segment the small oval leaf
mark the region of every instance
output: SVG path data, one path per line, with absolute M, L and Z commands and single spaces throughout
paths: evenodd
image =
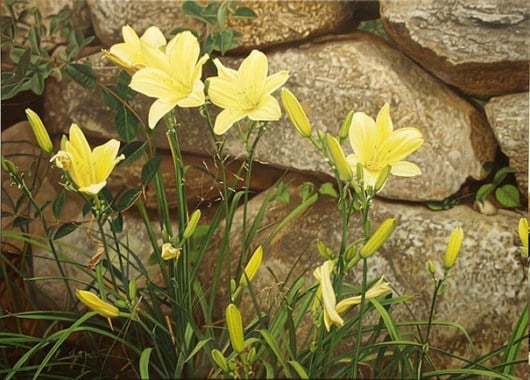
M 520 193 L 518 189 L 514 185 L 508 184 L 498 188 L 495 193 L 497 199 L 502 205 L 506 207 L 513 208 L 517 207 L 521 205 L 520 197 Z
M 142 169 L 141 178 L 142 178 L 142 182 L 145 186 L 146 185 L 151 181 L 156 173 L 159 169 L 161 161 L 161 156 L 156 156 L 158 157 L 154 157 L 146 163 Z
M 60 226 L 55 233 L 53 239 L 56 240 L 61 239 L 61 238 L 66 236 L 71 233 L 77 229 L 78 225 L 73 223 L 67 223 Z
M 121 212 L 125 210 L 131 206 L 141 194 L 141 190 L 136 188 L 134 188 L 126 191 L 121 195 L 116 203 L 116 210 Z

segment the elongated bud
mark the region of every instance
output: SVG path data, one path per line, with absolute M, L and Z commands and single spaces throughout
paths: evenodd
M 347 161 L 343 151 L 340 145 L 336 139 L 331 134 L 327 134 L 326 139 L 329 152 L 336 167 L 339 174 L 340 179 L 346 182 L 350 182 L 353 178 L 353 173 L 351 168 Z
M 130 298 L 132 301 L 136 300 L 137 292 L 136 281 L 137 280 L 133 279 L 129 281 L 129 294 Z
M 347 263 L 346 268 L 348 270 L 352 268 L 359 262 L 361 258 L 359 254 L 355 254 L 351 260 Z
M 217 365 L 225 372 L 229 372 L 229 368 L 226 359 L 222 353 L 217 349 L 213 349 L 211 352 L 212 358 Z
M 28 107 L 25 112 L 30 125 L 36 138 L 37 143 L 42 150 L 48 153 L 53 153 L 53 146 L 50 138 L 48 132 L 39 116 L 32 110 Z
M 428 263 L 428 270 L 431 275 L 434 276 L 436 272 L 436 268 L 435 265 L 432 260 L 429 260 Z
M 358 183 L 360 184 L 364 184 L 364 170 L 362 165 L 359 161 L 356 166 L 356 178 Z
M 320 240 L 318 240 L 317 243 L 317 249 L 319 253 L 324 259 L 329 260 L 334 258 L 334 252 L 329 248 Z
M 376 193 L 382 190 L 391 172 L 391 166 L 387 165 L 380 173 L 378 177 L 374 186 L 374 189 Z
M 302 137 L 307 137 L 311 136 L 312 129 L 309 121 L 301 105 L 292 92 L 285 88 L 282 88 L 281 93 L 281 97 L 282 103 L 287 114 L 290 120 L 298 132 Z
M 359 253 L 362 258 L 367 258 L 374 254 L 382 245 L 383 243 L 387 241 L 393 232 L 395 228 L 396 220 L 395 218 L 389 218 L 384 221 L 361 249 Z
M 263 253 L 263 249 L 260 245 L 255 251 L 246 266 L 244 272 L 241 277 L 240 283 L 243 287 L 247 285 L 247 277 L 248 281 L 252 281 L 256 274 L 260 266 L 262 259 Z
M 11 161 L 5 158 L 6 157 L 2 155 L 1 158 L 1 165 L 3 169 L 4 170 L 10 174 L 12 175 L 16 175 L 20 172 L 19 171 L 15 164 Z
M 460 226 L 453 229 L 451 233 L 447 249 L 445 254 L 444 261 L 444 266 L 446 270 L 451 269 L 454 265 L 459 254 L 462 243 L 464 236 L 464 232 Z
M 255 347 L 252 347 L 249 351 L 247 357 L 247 362 L 252 365 L 256 358 L 256 351 Z
M 340 141 L 344 140 L 347 136 L 348 137 L 354 112 L 353 113 L 353 110 L 349 111 L 343 123 L 339 133 L 339 137 Z
M 119 314 L 119 309 L 115 306 L 109 303 L 102 300 L 95 294 L 91 292 L 83 290 L 76 290 L 76 296 L 81 302 L 100 315 L 109 318 L 117 317 Z
M 518 231 L 519 235 L 522 245 L 522 247 L 520 247 L 521 253 L 527 257 L 528 257 L 528 250 L 529 246 L 528 241 L 528 231 L 529 233 L 528 224 L 528 219 L 526 218 L 521 218 L 518 225 Z
M 164 260 L 169 260 L 180 257 L 181 250 L 180 249 L 175 247 L 170 243 L 164 243 L 162 246 L 161 258 Z
M 195 230 L 198 223 L 201 217 L 201 212 L 199 208 L 198 210 L 194 211 L 190 218 L 190 219 L 184 231 L 183 236 L 184 239 L 188 239 L 192 235 Z
M 236 352 L 241 353 L 244 351 L 244 335 L 243 331 L 242 318 L 240 312 L 237 307 L 233 304 L 229 304 L 226 310 L 226 321 L 232 346 Z
M 359 242 L 354 242 L 347 246 L 344 252 L 344 258 L 346 261 L 347 262 L 351 260 L 355 255 L 356 253 L 356 249 Z

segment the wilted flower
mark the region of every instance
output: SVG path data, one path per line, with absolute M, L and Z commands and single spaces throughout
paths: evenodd
M 164 53 L 159 49 L 166 46 L 166 40 L 159 28 L 153 26 L 148 28 L 140 38 L 136 33 L 129 25 L 122 26 L 123 43 L 114 44 L 109 51 L 103 50 L 105 56 L 114 63 L 126 69 L 131 74 L 142 68 L 150 66 L 157 66 L 157 62 L 164 61 Z
M 391 289 L 389 283 L 383 281 L 385 276 L 382 276 L 365 294 L 365 299 L 369 299 L 378 297 L 392 290 Z M 336 306 L 336 310 L 338 313 L 342 313 L 347 310 L 350 306 L 360 304 L 363 296 L 359 296 L 355 296 L 347 298 L 339 302 Z
M 27 108 L 25 111 L 28 121 L 32 129 L 39 147 L 44 151 L 48 153 L 53 153 L 53 146 L 49 135 L 42 121 L 38 115 L 31 109 Z
M 61 150 L 50 159 L 60 168 L 66 170 L 73 182 L 79 187 L 79 191 L 91 195 L 96 195 L 106 184 L 107 179 L 118 162 L 124 159 L 124 155 L 117 156 L 120 143 L 113 138 L 103 145 L 97 146 L 92 151 L 80 127 L 76 124 L 72 124 L 70 128 L 69 139 L 65 138 L 61 141 Z
M 104 317 L 111 318 L 119 316 L 119 309 L 115 306 L 109 303 L 102 300 L 95 294 L 91 292 L 83 290 L 76 290 L 76 296 L 81 302 L 100 315 Z
M 330 277 L 334 267 L 334 262 L 328 259 L 324 264 L 316 269 L 313 273 L 315 277 L 320 283 L 320 287 L 322 294 L 322 301 L 324 312 L 324 321 L 326 329 L 329 333 L 332 324 L 339 326 L 343 326 L 344 322 L 336 310 L 336 296 L 331 281 L 331 277 Z
M 451 233 L 447 249 L 445 254 L 444 261 L 444 266 L 446 270 L 451 269 L 454 265 L 459 254 L 462 243 L 464 238 L 464 234 L 463 230 L 460 226 L 453 229 Z
M 280 120 L 281 112 L 278 102 L 271 94 L 288 80 L 288 71 L 282 70 L 268 77 L 268 62 L 265 54 L 254 49 L 248 57 L 244 59 L 238 71 L 226 67 L 217 59 L 213 59 L 218 71 L 218 76 L 209 78 L 208 94 L 213 104 L 223 109 L 215 121 L 214 132 L 219 135 L 224 133 L 236 122 L 248 116 L 253 121 L 271 121 Z
M 170 260 L 179 257 L 181 253 L 180 249 L 173 246 L 172 243 L 164 243 L 162 246 L 161 258 L 164 260 Z
M 285 88 L 283 88 L 281 92 L 281 97 L 282 103 L 287 114 L 292 123 L 298 132 L 302 137 L 307 137 L 311 136 L 311 125 L 301 105 L 297 99 L 292 92 Z
M 160 119 L 176 106 L 184 108 L 198 107 L 205 103 L 204 85 L 201 80 L 202 72 L 202 67 L 209 57 L 206 53 L 199 59 L 200 47 L 197 39 L 189 30 L 176 35 L 166 46 L 165 55 L 153 64 L 139 70 L 132 76 L 130 87 L 136 91 L 153 98 L 157 98 L 149 110 L 148 122 L 149 128 L 154 128 Z
M 394 131 L 388 104 L 384 104 L 375 121 L 363 112 L 357 112 L 353 115 L 349 133 L 349 138 L 354 154 L 348 156 L 347 159 L 351 167 L 355 168 L 358 162 L 363 166 L 364 186 L 374 186 L 380 173 L 386 166 L 391 166 L 391 174 L 397 176 L 410 177 L 422 174 L 420 168 L 415 164 L 404 159 L 419 148 L 423 143 L 422 133 L 417 128 L 402 128 Z

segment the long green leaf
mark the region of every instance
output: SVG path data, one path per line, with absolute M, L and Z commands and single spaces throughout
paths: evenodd
M 522 337 L 526 335 L 527 333 L 529 318 L 528 307 L 524 307 L 521 315 L 516 325 L 508 343 L 502 362 L 505 363 L 511 362 L 515 360 L 519 351 L 522 340 L 523 341 Z M 507 365 L 504 369 L 503 374 L 510 374 L 512 370 L 512 365 Z
M 284 358 L 284 355 L 280 351 L 273 337 L 269 331 L 263 329 L 257 331 L 262 335 L 265 340 L 267 344 L 271 349 L 279 363 L 282 367 L 285 374 L 288 378 L 291 378 L 291 373 L 288 365 Z
M 144 349 L 140 357 L 139 361 L 139 365 L 140 375 L 141 379 L 149 379 L 149 366 L 150 356 L 153 349 L 153 348 L 149 347 L 145 349 Z
M 289 363 L 295 370 L 300 377 L 300 378 L 305 379 L 309 379 L 309 376 L 305 370 L 300 364 L 299 362 L 295 361 L 290 361 L 286 362 Z

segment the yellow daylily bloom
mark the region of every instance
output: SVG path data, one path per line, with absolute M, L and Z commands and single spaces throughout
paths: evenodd
M 268 62 L 265 54 L 254 49 L 248 57 L 243 60 L 238 71 L 226 67 L 217 59 L 213 59 L 218 71 L 218 76 L 209 78 L 208 94 L 213 104 L 223 109 L 215 121 L 214 132 L 219 135 L 224 133 L 236 122 L 246 117 L 255 121 L 271 121 L 280 120 L 281 112 L 278 102 L 271 94 L 288 80 L 288 71 L 283 70 L 268 76 Z
M 391 174 L 396 176 L 409 177 L 420 175 L 422 170 L 415 164 L 404 159 L 418 149 L 424 142 L 421 132 L 415 128 L 402 128 L 394 131 L 388 104 L 385 104 L 377 115 L 376 121 L 364 113 L 358 111 L 353 115 L 349 131 L 349 139 L 354 153 L 347 157 L 348 162 L 352 168 L 356 167 L 357 163 L 361 163 L 363 170 L 364 186 L 374 186 L 379 175 L 387 166 L 391 166 Z
M 95 294 L 89 291 L 81 290 L 76 290 L 76 296 L 81 302 L 100 315 L 107 318 L 113 318 L 119 316 L 119 309 L 115 306 L 109 303 L 104 301 Z
M 122 33 L 124 42 L 113 45 L 109 51 L 102 50 L 104 55 L 115 64 L 119 65 L 125 69 L 131 74 L 142 68 L 150 66 L 157 66 L 157 64 L 165 59 L 165 54 L 160 50 L 166 46 L 166 40 L 163 34 L 159 28 L 153 26 L 148 28 L 140 38 L 133 29 L 128 25 L 122 27 Z
M 206 53 L 199 59 L 200 47 L 197 39 L 189 30 L 176 35 L 166 46 L 164 58 L 157 61 L 155 65 L 142 68 L 133 75 L 129 86 L 136 91 L 150 97 L 157 98 L 150 108 L 148 118 L 148 124 L 151 129 L 155 127 L 159 120 L 176 106 L 184 108 L 198 107 L 205 103 L 204 85 L 201 80 L 202 72 L 202 67 L 209 57 Z
M 50 137 L 40 117 L 34 111 L 29 108 L 26 108 L 25 112 L 29 123 L 34 133 L 37 142 L 40 148 L 44 151 L 48 153 L 53 153 L 53 145 L 51 141 Z
M 450 236 L 444 259 L 444 266 L 446 270 L 451 269 L 454 265 L 459 254 L 462 244 L 464 238 L 464 234 L 463 230 L 460 226 L 453 229 Z
M 178 258 L 181 254 L 181 250 L 180 249 L 175 247 L 170 243 L 165 243 L 162 245 L 161 254 L 161 258 L 164 260 L 170 260 L 174 258 Z
M 70 128 L 69 139 L 63 138 L 60 151 L 49 160 L 54 161 L 57 166 L 67 172 L 74 183 L 79 187 L 79 191 L 91 195 L 96 195 L 106 184 L 107 179 L 116 165 L 118 163 L 125 158 L 123 154 L 119 156 L 117 156 L 120 144 L 118 140 L 112 139 L 106 143 L 91 149 L 80 127 L 76 124 L 72 124 Z
M 324 321 L 326 329 L 329 333 L 332 324 L 339 326 L 343 326 L 344 322 L 336 310 L 336 296 L 331 281 L 331 277 L 330 277 L 334 267 L 334 262 L 328 259 L 324 264 L 316 269 L 313 273 L 315 277 L 320 283 L 320 287 L 322 294 L 321 296 L 324 310 Z
M 386 282 L 383 282 L 385 276 L 382 276 L 371 288 L 366 291 L 365 298 L 366 300 L 378 297 L 390 291 L 391 291 L 390 284 Z M 360 304 L 362 299 L 362 295 L 347 298 L 339 302 L 336 306 L 336 310 L 338 313 L 342 313 L 346 311 L 350 306 Z
M 529 244 L 528 241 L 528 234 L 529 230 L 528 223 L 528 219 L 526 218 L 521 218 L 518 225 L 518 231 L 519 235 L 522 245 L 522 247 L 520 247 L 521 253 L 527 257 L 528 257 Z

